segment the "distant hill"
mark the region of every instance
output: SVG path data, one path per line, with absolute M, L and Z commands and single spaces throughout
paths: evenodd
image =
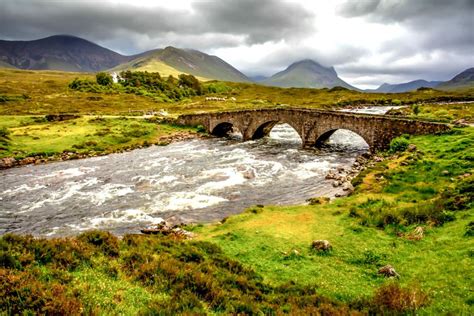
M 17 68 L 12 65 L 8 63 L 1 60 L 0 61 L 0 68 L 14 69 Z
M 250 76 L 249 78 L 254 82 L 260 82 L 265 80 L 269 78 L 266 76 L 260 75 L 256 75 L 254 76 Z
M 422 87 L 433 88 L 437 86 L 443 82 L 441 81 L 428 81 L 419 79 L 421 80 L 416 80 L 404 83 L 396 84 L 390 84 L 386 83 L 382 84 L 379 88 L 375 89 L 366 90 L 366 92 L 392 93 L 401 93 L 416 90 Z
M 457 89 L 470 88 L 474 88 L 474 67 L 466 70 L 465 70 L 454 77 L 450 80 L 443 83 L 438 86 L 437 88 L 447 90 Z
M 163 75 L 177 75 L 181 73 L 186 73 L 194 75 L 201 78 L 214 79 L 226 81 L 241 82 L 250 82 L 251 80 L 235 68 L 223 60 L 218 57 L 209 55 L 199 51 L 190 49 L 181 49 L 169 46 L 164 49 L 159 49 L 143 53 L 136 58 L 126 63 L 116 66 L 111 70 L 140 70 L 155 71 L 159 72 Z
M 293 63 L 286 69 L 276 74 L 265 80 L 261 81 L 261 83 L 269 86 L 288 87 L 317 88 L 332 88 L 338 86 L 354 90 L 358 89 L 350 85 L 338 77 L 337 73 L 333 67 L 325 67 L 314 61 L 308 59 Z
M 57 35 L 37 40 L 29 41 L 10 41 L 0 40 L 0 60 L 21 69 L 46 70 L 78 71 L 85 72 L 94 72 L 104 70 L 113 67 L 130 59 L 130 57 L 124 56 L 86 40 L 77 37 L 66 35 Z

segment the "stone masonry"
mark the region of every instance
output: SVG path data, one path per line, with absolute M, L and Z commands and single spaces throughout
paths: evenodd
M 218 136 L 223 136 L 232 130 L 236 129 L 241 132 L 244 141 L 261 138 L 268 135 L 272 128 L 278 123 L 286 123 L 293 127 L 302 139 L 303 147 L 318 146 L 329 138 L 336 130 L 341 129 L 349 130 L 361 136 L 367 143 L 372 151 L 384 150 L 388 147 L 392 139 L 403 134 L 412 134 L 416 135 L 437 133 L 449 130 L 449 126 L 444 124 L 397 118 L 381 115 L 360 114 L 336 111 L 331 111 L 295 108 L 287 108 L 283 109 L 262 109 L 182 115 L 177 120 L 178 124 L 193 126 L 202 125 L 208 133 Z

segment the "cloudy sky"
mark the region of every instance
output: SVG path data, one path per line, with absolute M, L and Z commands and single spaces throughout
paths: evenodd
M 230 0 L 0 0 L 0 38 L 12 40 L 30 40 L 57 34 L 68 34 L 82 37 L 119 52 L 128 55 L 159 47 L 172 46 L 197 49 L 220 57 L 248 75 L 270 75 L 285 68 L 294 61 L 311 58 L 326 66 L 334 66 L 341 78 L 360 88 L 375 87 L 384 82 L 395 83 L 421 78 L 429 80 L 447 80 L 466 68 L 474 67 L 474 0 Z

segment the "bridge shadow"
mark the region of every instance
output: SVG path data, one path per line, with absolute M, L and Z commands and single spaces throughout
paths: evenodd
M 241 131 L 231 123 L 228 122 L 224 122 L 219 124 L 212 130 L 211 134 L 218 137 L 224 137 L 232 139 L 240 140 L 244 139 Z

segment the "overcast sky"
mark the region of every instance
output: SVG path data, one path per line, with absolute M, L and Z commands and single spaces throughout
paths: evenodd
M 293 0 L 289 1 L 269 0 L 100 0 L 0 0 L 0 39 L 29 40 L 57 34 L 68 34 L 82 37 L 119 52 L 128 55 L 171 45 L 176 47 L 197 49 L 220 57 L 248 75 L 270 75 L 285 68 L 294 61 L 311 58 L 326 66 L 334 66 L 340 77 L 359 88 L 375 87 L 384 82 L 397 83 L 421 78 L 429 80 L 448 80 L 461 71 L 474 66 L 474 0 Z

